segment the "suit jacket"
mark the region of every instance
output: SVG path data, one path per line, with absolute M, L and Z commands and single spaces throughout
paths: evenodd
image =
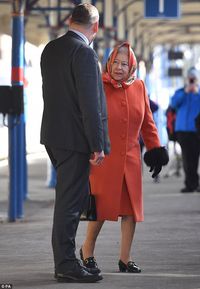
M 110 144 L 108 135 L 107 120 L 107 113 L 105 97 L 98 62 L 98 58 L 94 50 L 85 43 L 76 33 L 70 31 L 61 37 L 48 43 L 44 49 L 41 58 L 41 69 L 43 84 L 43 92 L 44 108 L 41 129 L 41 143 L 48 146 L 53 147 L 87 153 L 95 152 L 104 150 L 107 155 L 110 150 Z

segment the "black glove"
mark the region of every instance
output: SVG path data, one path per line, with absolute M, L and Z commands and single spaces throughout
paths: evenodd
M 152 166 L 149 171 L 149 172 L 153 172 L 152 177 L 153 178 L 154 178 L 161 172 L 162 168 L 162 166 L 153 166 L 155 167 Z
M 162 166 L 167 164 L 169 160 L 169 158 L 167 150 L 163 147 L 157 147 L 159 148 L 155 148 L 148 151 L 144 154 L 144 161 L 146 164 L 146 165 L 150 167 L 150 172 L 153 172 L 152 177 L 153 178 L 155 178 L 160 172 L 162 168 Z

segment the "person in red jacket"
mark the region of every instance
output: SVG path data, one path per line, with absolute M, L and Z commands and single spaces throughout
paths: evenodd
M 88 222 L 87 235 L 80 252 L 83 263 L 86 267 L 98 267 L 94 257 L 95 242 L 105 220 L 116 221 L 121 217 L 121 246 L 119 260 L 119 270 L 122 272 L 127 272 L 139 273 L 141 270 L 131 257 L 131 247 L 137 222 L 141 222 L 144 218 L 143 213 L 142 180 L 140 146 L 138 141 L 140 132 L 148 151 L 145 154 L 144 159 L 147 165 L 151 167 L 151 171 L 153 171 L 153 177 L 157 176 L 161 169 L 168 161 L 168 154 L 164 147 L 161 147 L 157 131 L 150 108 L 149 101 L 145 86 L 142 80 L 136 79 L 135 74 L 137 64 L 135 54 L 128 43 L 123 43 L 114 49 L 109 58 L 106 66 L 106 70 L 103 74 L 104 89 L 106 95 L 108 115 L 108 127 L 111 144 L 111 151 L 110 155 L 105 157 L 104 163 L 98 167 L 92 167 L 90 175 L 91 192 L 95 195 L 97 210 L 97 221 Z

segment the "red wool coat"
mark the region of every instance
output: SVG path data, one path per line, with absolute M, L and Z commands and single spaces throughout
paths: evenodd
M 149 105 L 149 100 L 142 80 L 135 80 L 131 85 L 126 88 L 114 88 L 111 83 L 104 83 L 104 87 L 107 99 L 108 119 L 108 126 L 111 145 L 111 151 L 110 155 L 106 156 L 103 164 L 98 167 L 92 166 L 90 175 L 91 191 L 95 195 L 97 208 L 97 216 L 98 220 L 117 220 L 121 209 L 120 203 L 123 198 L 122 185 L 125 177 L 129 199 L 135 222 L 143 221 L 143 207 L 142 184 L 142 179 L 141 158 L 139 140 L 139 133 L 141 132 L 147 150 L 160 146 L 158 134 Z

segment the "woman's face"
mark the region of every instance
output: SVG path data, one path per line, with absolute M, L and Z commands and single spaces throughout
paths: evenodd
M 129 71 L 128 56 L 126 53 L 118 53 L 111 67 L 111 77 L 115 80 L 119 82 L 121 82 L 127 80 L 129 75 Z

